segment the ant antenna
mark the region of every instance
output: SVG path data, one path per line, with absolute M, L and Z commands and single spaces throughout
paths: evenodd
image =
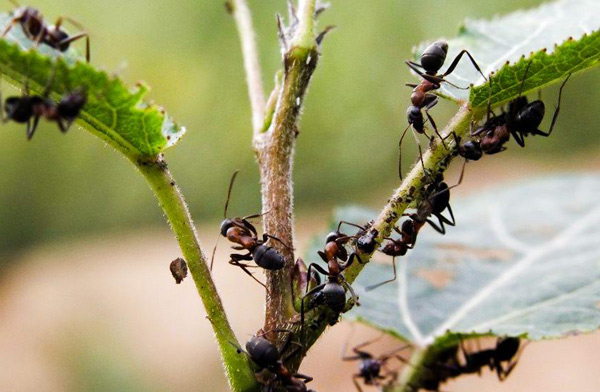
M 224 211 L 224 218 L 226 218 L 231 194 L 234 183 L 238 173 L 239 173 L 239 170 L 236 170 L 233 174 L 231 179 L 230 182 L 228 190 L 227 198 Z
M 403 138 L 405 137 L 406 133 L 411 126 L 411 124 L 409 124 L 405 129 L 403 132 L 399 142 L 399 154 L 398 171 L 399 177 L 401 181 L 403 180 L 402 173 L 402 163 L 401 158 L 402 160 L 402 154 L 401 149 Z
M 238 174 L 240 170 L 236 170 L 233 174 L 229 185 L 226 202 L 224 210 L 224 219 L 228 218 L 227 217 L 227 213 L 233 185 Z M 212 271 L 216 251 L 221 235 L 219 234 L 214 248 L 211 256 L 210 269 Z

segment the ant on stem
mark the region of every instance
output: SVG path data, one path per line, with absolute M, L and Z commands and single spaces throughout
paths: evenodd
M 285 265 L 285 259 L 275 248 L 265 245 L 270 239 L 278 241 L 288 248 L 290 247 L 276 237 L 266 233 L 262 234 L 262 239 L 259 239 L 257 231 L 254 225 L 249 222 L 249 220 L 265 214 L 256 214 L 243 217 L 238 217 L 231 219 L 226 217 L 232 190 L 235 180 L 239 171 L 235 171 L 230 181 L 224 212 L 224 219 L 221 224 L 220 229 L 220 235 L 239 245 L 231 247 L 236 250 L 248 250 L 247 254 L 238 254 L 234 253 L 230 254 L 230 259 L 229 264 L 239 267 L 261 285 L 266 288 L 266 286 L 255 277 L 247 268 L 255 267 L 240 261 L 253 261 L 260 267 L 264 269 L 273 271 L 282 269 Z M 218 239 L 211 258 L 210 270 L 212 270 L 216 248 L 218 244 Z
M 43 43 L 61 52 L 66 52 L 72 42 L 85 37 L 86 41 L 86 61 L 90 63 L 90 45 L 88 33 L 82 31 L 74 35 L 70 36 L 61 28 L 63 21 L 67 21 L 77 28 L 83 31 L 83 27 L 77 22 L 69 17 L 63 16 L 59 17 L 53 26 L 46 25 L 41 14 L 37 9 L 26 6 L 22 7 L 14 0 L 10 0 L 17 8 L 13 17 L 0 37 L 5 37 L 15 24 L 20 24 L 24 33 L 28 39 L 32 40 L 36 46 Z
M 402 179 L 401 158 L 401 148 L 403 139 L 409 128 L 411 129 L 419 150 L 422 161 L 422 149 L 416 133 L 423 134 L 433 141 L 433 136 L 429 137 L 425 130 L 425 120 L 422 111 L 423 109 L 434 131 L 446 149 L 445 139 L 440 134 L 435 122 L 428 111 L 435 106 L 439 101 L 439 97 L 430 91 L 438 90 L 443 82 L 447 83 L 457 88 L 463 89 L 446 80 L 445 77 L 452 73 L 465 53 L 468 57 L 473 65 L 487 82 L 487 79 L 474 59 L 467 50 L 462 50 L 454 59 L 446 72 L 440 75 L 438 72 L 445 62 L 448 50 L 448 44 L 444 41 L 438 41 L 427 47 L 422 54 L 420 60 L 420 64 L 408 60 L 405 62 L 411 70 L 418 74 L 423 80 L 418 84 L 405 84 L 414 88 L 411 94 L 411 106 L 408 107 L 407 112 L 408 126 L 403 132 L 399 142 L 399 155 L 400 155 L 398 167 L 400 179 Z
M 316 392 L 307 389 L 306 384 L 314 379 L 312 377 L 298 373 L 293 373 L 284 366 L 284 361 L 295 354 L 302 346 L 299 344 L 291 341 L 292 331 L 286 330 L 275 330 L 271 332 L 290 333 L 280 351 L 275 345 L 265 338 L 266 332 L 259 331 L 259 333 L 248 340 L 245 346 L 246 351 L 232 343 L 237 350 L 238 354 L 244 353 L 259 367 L 264 370 L 264 368 L 276 376 L 268 382 L 267 387 L 268 392 L 274 390 L 275 383 L 279 382 L 288 392 Z M 283 358 L 282 356 L 291 343 L 299 346 L 293 350 Z

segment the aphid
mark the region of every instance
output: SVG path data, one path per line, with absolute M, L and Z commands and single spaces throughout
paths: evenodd
M 187 265 L 184 259 L 180 258 L 177 258 L 170 263 L 170 270 L 172 275 L 175 280 L 176 284 L 180 284 L 187 275 L 188 271 Z
M 259 267 L 269 270 L 277 270 L 282 269 L 285 265 L 285 260 L 281 254 L 274 248 L 266 245 L 266 242 L 270 239 L 278 241 L 288 248 L 281 240 L 274 236 L 264 233 L 261 240 L 259 239 L 255 226 L 249 222 L 249 219 L 260 217 L 262 214 L 257 214 L 234 219 L 226 218 L 233 185 L 238 172 L 237 170 L 233 175 L 230 181 L 224 213 L 225 218 L 222 222 L 220 228 L 220 234 L 239 246 L 233 246 L 233 249 L 240 250 L 248 250 L 247 254 L 230 254 L 230 259 L 229 264 L 234 265 L 239 267 L 256 281 L 264 287 L 266 287 L 263 283 L 256 279 L 248 269 L 253 266 L 240 262 L 243 261 L 254 261 Z M 211 260 L 211 271 L 213 263 L 216 245 Z
M 61 52 L 67 51 L 71 43 L 77 40 L 85 37 L 86 41 L 86 60 L 89 64 L 90 58 L 90 46 L 89 37 L 87 33 L 83 31 L 71 36 L 61 28 L 62 22 L 67 21 L 74 25 L 78 29 L 83 30 L 82 26 L 71 18 L 65 16 L 59 17 L 53 26 L 46 25 L 41 14 L 37 9 L 26 6 L 22 7 L 14 0 L 10 0 L 17 8 L 13 17 L 4 31 L 1 37 L 5 37 L 15 24 L 20 24 L 25 35 L 37 45 L 43 43 Z
M 314 379 L 313 378 L 299 373 L 292 373 L 283 365 L 283 361 L 296 353 L 293 349 L 284 359 L 282 356 L 289 346 L 291 342 L 291 333 L 280 351 L 276 346 L 264 337 L 265 333 L 261 332 L 247 341 L 245 351 L 237 347 L 238 354 L 244 352 L 252 361 L 262 369 L 266 369 L 276 376 L 267 386 L 269 388 L 273 387 L 274 383 L 279 382 L 288 392 L 315 392 L 307 389 L 306 384 Z M 286 330 L 277 330 L 276 332 L 291 332 Z
M 438 75 L 438 72 L 445 62 L 448 50 L 448 44 L 443 41 L 439 41 L 432 44 L 426 48 L 421 56 L 420 64 L 410 61 L 405 61 L 408 67 L 424 79 L 418 84 L 407 84 L 407 86 L 414 88 L 411 95 L 411 106 L 408 107 L 407 112 L 408 125 L 402 134 L 399 143 L 399 152 L 401 156 L 401 149 L 403 138 L 410 127 L 414 136 L 422 159 L 422 153 L 421 146 L 416 133 L 423 134 L 432 141 L 433 137 L 430 138 L 426 133 L 425 128 L 425 120 L 423 116 L 422 110 L 424 110 L 428 120 L 437 136 L 445 146 L 444 138 L 441 136 L 433 119 L 428 111 L 437 104 L 439 100 L 438 96 L 430 92 L 440 88 L 441 83 L 445 82 L 455 87 L 460 88 L 449 82 L 444 78 L 453 72 L 463 55 L 467 54 L 473 65 L 486 81 L 487 79 L 481 71 L 478 65 L 468 51 L 462 50 L 455 58 L 447 70 L 444 74 Z M 399 159 L 399 177 L 402 179 L 401 163 Z
M 404 360 L 397 354 L 411 346 L 407 345 L 395 349 L 389 352 L 376 357 L 366 351 L 362 350 L 362 348 L 375 342 L 382 337 L 363 343 L 358 345 L 352 349 L 354 355 L 343 355 L 342 361 L 359 361 L 359 372 L 352 376 L 353 382 L 359 392 L 363 392 L 358 380 L 362 379 L 365 385 L 381 387 L 384 380 L 392 380 L 396 378 L 397 372 L 387 368 L 387 362 L 393 358 L 398 358 L 404 362 Z M 344 354 L 346 351 L 346 347 L 344 347 Z

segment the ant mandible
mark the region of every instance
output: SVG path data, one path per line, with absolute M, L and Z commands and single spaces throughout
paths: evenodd
M 383 333 L 380 337 L 360 344 L 353 348 L 352 350 L 355 355 L 345 355 L 347 343 L 344 347 L 342 361 L 354 361 L 359 360 L 359 372 L 352 376 L 353 382 L 359 392 L 363 392 L 358 380 L 362 378 L 364 385 L 377 386 L 381 386 L 383 381 L 389 378 L 393 379 L 397 376 L 397 372 L 390 370 L 386 367 L 386 363 L 393 358 L 397 358 L 404 363 L 404 359 L 396 354 L 410 347 L 410 345 L 406 345 L 393 350 L 376 358 L 368 352 L 361 349 L 379 340 L 383 335 Z M 385 370 L 384 374 L 381 373 L 382 369 Z
M 446 148 L 445 139 L 441 136 L 433 119 L 428 111 L 439 102 L 438 96 L 430 92 L 441 88 L 441 83 L 445 82 L 457 88 L 461 88 L 444 79 L 447 76 L 453 72 L 464 54 L 468 56 L 473 65 L 487 82 L 487 79 L 474 59 L 467 50 L 462 50 L 455 58 L 447 70 L 444 74 L 438 75 L 438 72 L 445 62 L 448 50 L 448 44 L 444 41 L 439 41 L 433 43 L 425 49 L 420 59 L 420 64 L 408 60 L 405 62 L 409 68 L 424 79 L 418 84 L 405 84 L 414 88 L 411 94 L 411 106 L 408 107 L 407 112 L 408 125 L 402 134 L 399 143 L 399 152 L 401 157 L 401 149 L 403 138 L 410 127 L 412 130 L 419 150 L 419 154 L 422 156 L 421 146 L 416 133 L 423 134 L 428 137 L 425 131 L 425 123 L 422 110 L 424 110 L 428 120 L 435 132 Z M 399 160 L 399 175 L 402 180 L 401 160 Z M 429 139 L 432 141 L 433 137 Z
M 222 222 L 220 228 L 220 234 L 232 242 L 239 244 L 239 246 L 232 246 L 236 250 L 247 250 L 248 254 L 230 254 L 230 259 L 229 264 L 240 267 L 243 271 L 264 287 L 267 287 L 256 278 L 248 269 L 250 265 L 240 262 L 244 260 L 253 261 L 261 268 L 273 271 L 282 269 L 285 265 L 285 258 L 274 248 L 264 244 L 270 239 L 277 240 L 285 246 L 290 247 L 278 238 L 274 236 L 264 233 L 261 240 L 259 240 L 256 227 L 247 220 L 262 216 L 262 214 L 256 214 L 239 218 L 239 217 L 231 219 L 226 217 L 232 189 L 238 172 L 237 170 L 232 176 L 229 186 L 224 212 L 225 219 Z M 216 244 L 212 255 L 210 269 L 212 270 L 214 260 L 214 256 L 217 246 Z
M 270 391 L 275 382 L 280 382 L 285 389 L 290 392 L 316 392 L 307 389 L 306 384 L 314 379 L 312 377 L 298 373 L 292 373 L 285 367 L 283 363 L 285 359 L 281 356 L 286 350 L 291 342 L 291 334 L 287 338 L 281 350 L 278 350 L 276 346 L 263 336 L 267 333 L 261 332 L 249 339 L 245 346 L 246 351 L 232 343 L 236 348 L 238 353 L 244 353 L 257 365 L 262 369 L 266 369 L 275 375 L 275 378 L 269 382 L 268 387 Z M 291 357 L 299 348 L 292 350 L 285 358 Z M 292 332 L 287 330 L 277 330 L 273 332 Z M 297 342 L 296 345 L 300 346 Z
M 37 128 L 39 120 L 42 116 L 51 121 L 55 121 L 62 133 L 66 133 L 87 102 L 87 96 L 83 89 L 76 89 L 71 92 L 64 95 L 57 104 L 49 98 L 55 75 L 55 67 L 53 67 L 49 82 L 42 95 L 30 95 L 27 83 L 25 84 L 23 96 L 15 96 L 7 98 L 4 103 L 4 112 L 7 118 L 3 118 L 4 123 L 10 120 L 20 123 L 26 123 L 27 127 L 26 131 L 27 139 L 31 140 Z M 2 105 L 2 100 L 0 95 L 0 105 Z M 0 116 L 3 110 L 0 107 Z M 33 125 L 31 121 L 33 118 Z
M 345 279 L 343 275 L 343 271 L 353 264 L 355 257 L 361 264 L 362 261 L 356 252 L 352 252 L 349 256 L 344 245 L 353 239 L 358 238 L 355 236 L 349 236 L 340 232 L 341 225 L 345 223 L 364 229 L 363 227 L 340 220 L 337 230 L 328 234 L 324 251 L 317 252 L 322 259 L 328 266 L 327 270 L 315 263 L 311 263 L 308 268 L 308 276 L 311 276 L 311 271 L 314 269 L 323 274 L 327 277 L 327 282 L 319 285 L 306 292 L 301 301 L 301 325 L 304 326 L 304 303 L 307 298 L 311 297 L 310 308 L 324 304 L 336 314 L 328 323 L 331 325 L 335 324 L 338 320 L 346 305 L 346 290 L 350 292 L 354 304 L 359 305 L 358 298 L 350 284 Z
M 10 0 L 17 8 L 13 17 L 4 31 L 1 37 L 5 37 L 15 24 L 20 24 L 25 35 L 37 45 L 43 43 L 61 52 L 67 51 L 71 43 L 81 38 L 85 37 L 86 41 L 86 60 L 89 64 L 90 58 L 90 50 L 89 35 L 83 31 L 71 36 L 68 35 L 61 27 L 63 21 L 68 21 L 77 28 L 83 30 L 82 26 L 71 18 L 63 16 L 58 18 L 53 27 L 46 25 L 41 14 L 37 9 L 26 6 L 22 7 L 14 0 Z

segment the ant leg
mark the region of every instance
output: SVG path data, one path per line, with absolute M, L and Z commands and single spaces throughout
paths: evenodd
M 258 283 L 266 289 L 266 285 L 256 278 L 247 268 L 248 266 L 245 264 L 241 263 L 238 261 L 231 259 L 228 264 L 233 265 L 239 267 L 247 274 Z
M 402 175 L 402 162 L 401 160 L 402 156 L 401 145 L 402 147 L 403 138 L 405 137 L 406 133 L 411 126 L 411 124 L 409 124 L 405 130 L 404 130 L 400 139 L 398 148 L 399 152 L 398 167 L 398 171 L 399 177 L 401 181 L 403 180 Z
M 560 105 L 562 96 L 562 92 L 565 85 L 569 78 L 570 78 L 571 74 L 569 74 L 562 84 L 559 90 L 558 102 L 553 116 L 551 125 L 549 131 L 545 135 L 542 131 L 538 130 L 537 129 L 538 134 L 542 134 L 545 136 L 550 136 L 556 123 L 557 119 L 560 109 Z
M 20 17 L 16 17 L 12 19 L 0 37 L 5 37 L 12 28 L 13 28 L 16 23 L 20 22 L 21 18 Z
M 31 140 L 37 128 L 39 121 L 40 117 L 41 116 L 37 115 L 34 117 L 33 124 L 30 128 L 30 120 L 28 120 L 28 124 L 27 137 L 28 140 Z
M 443 145 L 446 150 L 448 148 L 446 144 L 445 145 L 445 140 L 439 132 L 437 126 L 435 122 L 431 116 L 428 111 L 439 102 L 439 98 L 435 97 L 435 99 L 425 106 L 424 110 L 426 115 L 431 124 L 432 128 L 433 126 L 434 131 L 441 141 Z
M 385 336 L 385 332 L 382 332 L 378 337 L 367 341 L 360 344 L 356 346 L 352 349 L 354 353 L 355 353 L 360 356 L 361 354 L 363 357 L 374 358 L 371 354 L 361 350 L 360 349 L 376 342 L 380 340 Z
M 407 83 L 404 85 L 412 88 L 416 88 L 418 85 L 419 84 Z
M 224 210 L 224 218 L 226 218 L 227 213 L 231 195 L 232 189 L 236 178 L 239 172 L 239 170 L 236 170 L 231 177 L 228 189 L 227 197 Z
M 532 63 L 532 60 L 530 60 L 525 70 L 521 84 L 518 97 L 521 97 L 525 81 L 530 67 Z
M 303 379 L 305 384 L 310 382 L 314 379 L 313 377 L 298 373 L 295 373 L 293 376 L 296 378 Z
M 408 60 L 404 62 L 411 67 L 410 66 L 419 68 L 424 69 L 422 65 L 413 61 Z
M 89 37 L 88 33 L 85 32 L 81 32 L 77 34 L 64 39 L 58 42 L 56 46 L 59 47 L 64 46 L 62 45 L 67 45 L 81 38 L 85 37 L 86 41 L 86 62 L 90 63 L 90 48 Z
M 343 284 L 348 290 L 349 291 L 352 298 L 355 306 L 360 306 L 359 298 L 355 293 L 353 289 L 350 284 L 346 281 L 344 281 Z
M 462 50 L 455 58 L 449 67 L 443 75 L 443 77 L 447 76 L 452 73 L 457 65 L 464 54 L 467 54 L 471 62 L 476 69 L 486 81 L 488 80 L 482 72 L 479 66 L 471 55 L 467 50 Z
M 366 287 L 364 291 L 371 291 L 385 284 L 390 283 L 396 280 L 397 278 L 397 272 L 396 267 L 395 258 L 394 256 L 392 261 L 393 269 L 393 278 L 391 279 L 386 280 L 374 285 Z
M 430 224 L 436 231 L 443 235 L 445 235 L 446 231 L 443 223 L 440 219 L 439 223 L 440 225 L 439 227 L 436 223 L 429 219 L 427 219 L 426 222 Z M 436 215 L 436 218 L 437 216 L 439 221 L 440 217 Z
M 510 132 L 513 137 L 519 146 L 524 147 L 525 147 L 524 136 L 520 132 L 515 130 L 511 130 Z
M 358 380 L 359 378 L 360 380 L 361 376 L 360 374 L 354 374 L 352 377 L 353 382 L 358 392 L 363 392 L 362 388 L 361 388 L 359 383 Z
M 355 227 L 360 229 L 363 230 L 365 229 L 365 227 L 351 222 L 341 220 L 338 225 L 338 227 L 337 231 L 339 232 L 340 229 L 342 224 L 347 224 L 347 225 Z
M 288 249 L 292 250 L 293 248 L 277 237 L 269 234 L 264 233 L 263 236 L 263 243 L 267 242 L 268 239 L 272 239 L 277 241 L 281 243 L 282 245 Z
M 315 263 L 311 263 L 308 268 L 307 271 L 307 276 L 310 277 L 313 268 L 317 270 L 319 272 L 327 276 L 329 275 L 329 272 L 319 265 Z M 310 294 L 319 290 L 316 290 L 318 287 L 319 289 L 325 286 L 325 284 L 323 284 L 316 287 L 309 291 L 308 290 L 308 284 L 307 286 L 307 290 L 304 295 L 305 297 Z

